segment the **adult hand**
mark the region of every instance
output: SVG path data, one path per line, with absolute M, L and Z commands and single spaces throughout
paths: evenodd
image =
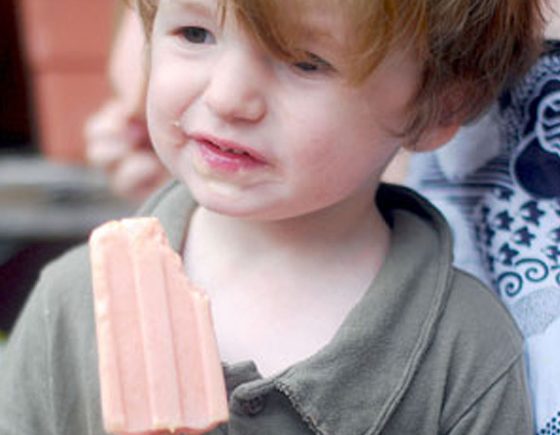
M 91 116 L 85 125 L 86 153 L 89 164 L 100 169 L 107 175 L 112 189 L 116 194 L 132 200 L 142 200 L 167 179 L 167 172 L 160 163 L 152 147 L 148 136 L 144 114 L 146 88 L 145 43 L 144 35 L 138 15 L 134 9 L 127 8 L 122 17 L 110 57 L 108 78 L 113 89 L 113 97 Z
M 94 167 L 99 168 L 106 174 L 112 189 L 116 194 L 135 201 L 139 201 L 143 199 L 159 186 L 168 178 L 168 174 L 154 152 L 147 131 L 145 119 L 139 117 L 130 113 L 127 107 L 118 98 L 108 102 L 86 122 L 85 132 L 87 145 L 86 152 L 89 163 Z

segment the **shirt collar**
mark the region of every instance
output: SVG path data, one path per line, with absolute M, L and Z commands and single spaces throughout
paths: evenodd
M 274 386 L 286 395 L 301 416 L 315 432 L 323 434 L 358 433 L 376 434 L 380 432 L 406 391 L 434 333 L 440 315 L 447 299 L 452 260 L 450 231 L 442 216 L 425 200 L 408 189 L 395 186 L 381 185 L 376 200 L 382 212 L 393 229 L 389 253 L 378 275 L 362 299 L 351 311 L 329 344 L 311 357 L 292 366 L 273 379 Z M 174 249 L 181 251 L 186 225 L 195 206 L 186 189 L 175 183 L 167 187 L 163 199 L 143 209 L 159 218 L 167 232 Z M 271 380 L 260 379 L 249 383 L 243 389 L 259 389 Z
M 150 215 L 158 218 L 162 226 L 166 232 L 171 246 L 177 253 L 182 254 L 185 240 L 187 225 L 193 212 L 195 211 L 196 203 L 186 188 L 177 181 L 171 181 L 147 200 L 137 213 L 138 216 L 143 216 Z
M 288 396 L 304 420 L 319 434 L 362 433 L 375 434 L 380 432 L 406 391 L 425 351 L 429 345 L 448 295 L 451 266 L 451 237 L 445 221 L 427 202 L 406 189 L 386 186 L 381 189 L 377 198 L 380 207 L 394 229 L 389 254 L 376 279 L 363 298 L 349 314 L 330 343 L 318 353 L 287 370 L 275 380 L 276 386 Z

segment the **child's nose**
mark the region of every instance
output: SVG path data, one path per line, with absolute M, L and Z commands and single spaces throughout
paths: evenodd
M 259 60 L 245 54 L 232 53 L 224 55 L 220 61 L 214 67 L 205 91 L 204 101 L 211 110 L 220 117 L 230 121 L 243 121 L 256 122 L 263 118 L 266 112 L 265 85 L 264 80 L 266 72 L 264 66 L 259 64 Z

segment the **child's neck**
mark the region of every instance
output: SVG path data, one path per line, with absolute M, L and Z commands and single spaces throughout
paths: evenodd
M 220 256 L 211 262 L 234 262 L 236 273 L 244 269 L 254 269 L 255 263 L 285 255 L 295 258 L 301 257 L 311 262 L 335 259 L 339 262 L 346 256 L 367 257 L 371 261 L 377 248 L 384 246 L 383 241 L 388 235 L 388 228 L 371 199 L 343 207 L 328 209 L 294 218 L 275 221 L 263 221 L 247 220 L 218 214 L 200 207 L 195 212 L 191 220 L 185 253 L 189 267 L 189 248 L 194 247 L 211 249 L 215 247 Z
M 368 201 L 279 222 L 257 222 L 223 216 L 201 208 L 196 211 L 192 218 L 186 246 L 186 265 L 189 274 L 195 283 L 206 289 L 212 298 L 217 334 L 222 356 L 231 362 L 242 359 L 254 359 L 264 374 L 273 372 L 313 353 L 328 342 L 350 309 L 357 303 L 369 286 L 380 268 L 389 245 L 389 230 L 373 203 L 372 195 Z M 279 344 L 269 349 L 267 343 Z

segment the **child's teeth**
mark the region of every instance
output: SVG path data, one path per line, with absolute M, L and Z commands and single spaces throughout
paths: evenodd
M 245 152 L 241 150 L 233 149 L 228 148 L 220 145 L 219 144 L 215 144 L 221 151 L 230 153 L 234 154 L 239 155 L 245 154 Z

